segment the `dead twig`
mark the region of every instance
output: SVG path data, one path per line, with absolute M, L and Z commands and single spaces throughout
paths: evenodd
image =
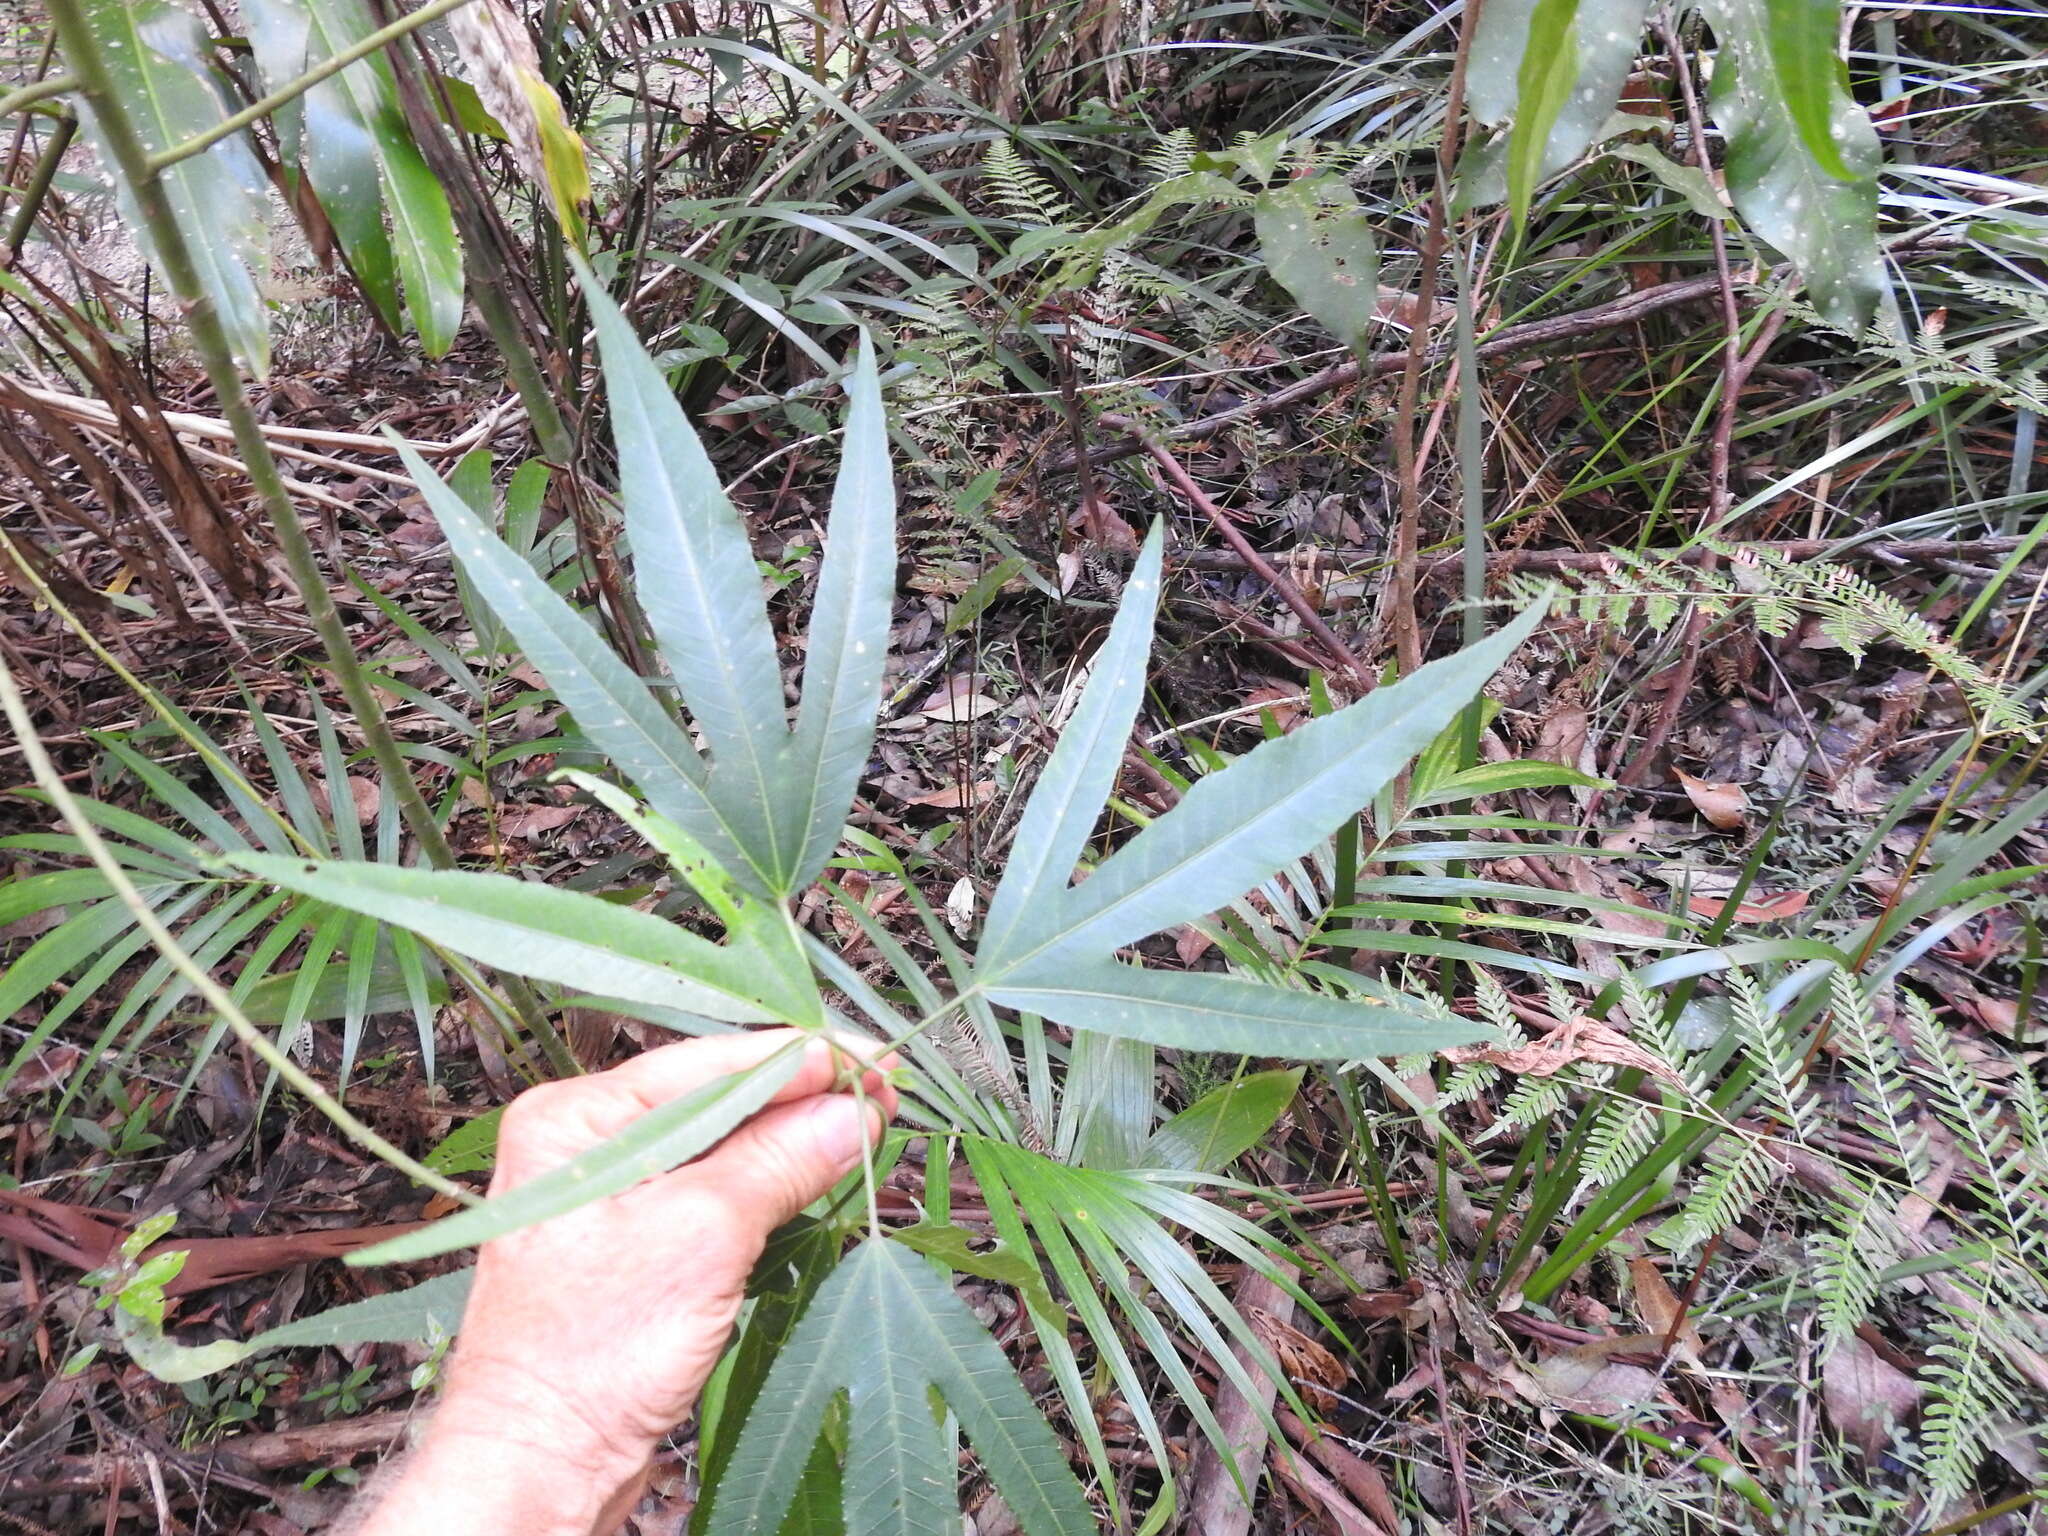
M 1205 515 L 1246 564 L 1263 579 L 1325 648 L 1331 660 L 1346 669 L 1362 691 L 1370 691 L 1374 680 L 1345 643 L 1330 628 L 1299 588 L 1265 560 L 1173 455 L 1154 441 L 1143 444 L 1168 480 L 1187 502 Z M 1120 417 L 1105 417 L 1104 422 L 1136 434 L 1143 431 L 1139 424 Z

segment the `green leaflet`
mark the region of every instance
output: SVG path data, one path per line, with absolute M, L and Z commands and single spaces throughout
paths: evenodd
M 813 881 L 837 845 L 873 739 L 881 695 L 896 583 L 895 495 L 886 423 L 871 338 L 862 332 L 857 362 L 847 385 L 850 399 L 841 469 L 835 484 L 826 532 L 826 550 L 810 624 L 797 723 L 779 768 L 796 790 L 790 824 L 803 828 L 803 840 L 789 884 L 793 892 Z
M 1577 0 L 1577 5 L 1554 5 L 1542 16 L 1540 0 L 1489 0 L 1477 21 L 1467 78 L 1467 102 L 1475 120 L 1495 130 L 1514 124 L 1506 143 L 1478 144 L 1460 167 L 1461 201 L 1480 205 L 1509 197 L 1508 161 L 1520 153 L 1519 174 L 1528 178 L 1517 206 L 1525 208 L 1535 185 L 1571 165 L 1599 135 L 1634 64 L 1643 29 L 1646 0 Z M 1560 89 L 1536 108 L 1548 121 L 1539 125 L 1524 109 L 1525 76 L 1560 66 L 1568 57 L 1571 67 Z M 1530 47 L 1539 22 L 1545 27 L 1547 55 Z
M 1219 909 L 1317 844 L 1371 799 L 1450 724 L 1541 617 L 1533 608 L 1495 636 L 1258 748 L 1230 767 L 1200 779 L 1181 801 L 1074 887 L 1062 888 L 1045 854 L 1030 869 L 1013 918 L 999 889 L 977 975 L 995 1001 L 1076 1027 L 1173 1047 L 1332 1059 L 1438 1048 L 1473 1036 L 1439 1015 L 1359 1004 L 1212 975 L 1142 971 L 1113 960 L 1117 948 Z M 1094 787 L 1114 776 L 1128 729 L 1128 680 L 1113 675 L 1106 652 L 1037 792 L 1054 795 L 1065 839 L 1092 816 Z M 1036 794 L 1021 826 L 1032 828 Z
M 1576 28 L 1579 0 L 1538 0 L 1529 18 L 1526 47 L 1517 73 L 1517 103 L 1507 149 L 1507 188 L 1512 228 L 1518 237 L 1525 227 L 1535 190 L 1549 155 L 1553 128 L 1574 94 L 1579 75 Z
M 746 853 L 705 792 L 707 770 L 691 741 L 593 627 L 536 573 L 529 563 L 495 536 L 458 493 L 402 442 L 397 445 L 403 461 L 447 537 L 457 565 L 555 691 L 586 737 L 641 790 L 656 811 L 690 831 L 727 869 L 746 870 Z M 748 884 L 760 889 L 763 880 L 755 873 Z
M 706 1152 L 766 1104 L 795 1075 L 803 1058 L 793 1045 L 746 1072 L 724 1077 L 640 1115 L 617 1135 L 554 1170 L 435 1223 L 349 1255 L 346 1262 L 353 1266 L 408 1262 L 474 1246 L 634 1187 Z
M 225 1370 L 257 1354 L 283 1347 L 324 1347 L 377 1342 L 414 1342 L 457 1332 L 474 1273 L 465 1269 L 426 1280 L 407 1289 L 335 1308 L 241 1341 L 225 1340 L 198 1346 L 182 1346 L 155 1328 L 117 1308 L 110 1312 L 126 1349 L 136 1363 L 164 1382 L 185 1383 Z
M 1772 29 L 1773 13 L 1785 0 L 1712 0 L 1703 7 L 1723 45 L 1715 68 L 1710 107 L 1728 143 L 1725 181 L 1738 211 L 1759 236 L 1781 250 L 1799 267 L 1816 309 L 1831 324 L 1857 332 L 1868 323 L 1887 286 L 1875 233 L 1881 148 L 1867 114 L 1843 89 L 1830 38 L 1827 70 L 1815 68 L 1810 48 L 1795 46 L 1781 53 Z M 1811 149 L 1811 131 L 1820 131 L 1831 145 L 1841 174 Z M 1801 89 L 1814 92 L 1818 100 L 1792 100 Z M 1798 68 L 1795 76 L 1784 71 L 1788 58 Z
M 162 185 L 207 297 L 213 302 L 238 363 L 254 375 L 267 371 L 269 347 L 266 312 L 257 281 L 267 266 L 265 182 L 260 168 L 242 137 L 231 136 L 163 171 Z M 213 79 L 205 34 L 196 18 L 167 0 L 82 0 L 80 9 L 146 149 L 159 153 L 218 124 L 227 114 Z M 114 191 L 125 225 L 152 259 L 147 230 L 125 181 L 116 177 Z M 87 102 L 80 98 L 81 123 L 105 166 L 113 163 Z
M 1202 1096 L 1156 1130 L 1141 1155 L 1140 1167 L 1195 1172 L 1216 1172 L 1258 1144 L 1293 1101 L 1303 1076 L 1303 1068 L 1293 1068 L 1250 1074 L 1223 1085 Z
M 1114 783 L 1141 696 L 1159 594 L 1163 541 L 1163 526 L 1154 523 L 1127 585 L 1108 639 L 1092 663 L 1090 679 L 1037 782 L 1019 822 L 1008 864 L 990 905 L 977 954 L 984 971 L 998 969 L 1032 912 L 1060 898 Z
M 1310 314 L 1344 344 L 1362 351 L 1378 316 L 1379 282 L 1378 253 L 1367 218 L 1350 189 L 1339 177 L 1324 175 L 1289 181 L 1258 196 L 1252 208 L 1261 255 L 1274 279 Z
M 894 595 L 895 496 L 874 354 L 865 338 L 847 383 L 851 401 L 844 455 L 833 498 L 797 723 L 791 731 L 784 706 L 779 661 L 747 532 L 663 377 L 615 306 L 585 269 L 580 273 L 592 313 L 612 407 L 637 590 L 676 683 L 713 756 L 705 793 L 724 834 L 754 873 L 751 882 L 774 897 L 793 896 L 811 881 L 836 845 L 873 737 Z M 725 850 L 641 783 L 652 803 L 723 854 Z M 563 681 L 542 663 L 551 683 L 566 692 Z
M 1318 1060 L 1341 1060 L 1431 1051 L 1481 1038 L 1490 1031 L 1470 1021 L 1385 1005 L 1351 1002 L 1319 992 L 1298 991 L 1219 974 L 1142 969 L 1104 957 L 1043 962 L 1015 979 L 989 986 L 990 996 L 1001 1005 L 1050 1017 L 1075 1028 L 1174 1048 Z
M 1089 1536 L 1097 1526 L 1058 1442 L 1024 1391 L 1004 1355 L 946 1283 L 903 1246 L 875 1237 L 859 1246 L 824 1283 L 770 1370 L 729 1461 L 709 1528 L 710 1536 L 764 1536 L 778 1529 L 791 1500 L 791 1469 L 805 1465 L 833 1400 L 843 1393 L 851 1400 L 843 1495 L 849 1532 L 949 1536 L 960 1528 L 955 1472 L 932 1408 L 934 1390 L 956 1415 L 985 1469 L 1028 1536 Z
M 614 425 L 627 532 L 633 549 L 636 589 L 666 664 L 711 752 L 711 794 L 771 893 L 789 895 L 806 827 L 794 826 L 786 778 L 776 771 L 789 738 L 778 657 L 747 532 L 667 383 L 620 312 L 587 270 L 580 274 L 598 343 Z
M 762 980 L 733 953 L 663 919 L 581 893 L 502 875 L 309 860 L 254 854 L 231 856 L 232 867 L 331 905 L 408 928 L 425 939 L 502 970 L 575 988 L 737 1023 L 772 1022 L 782 1017 L 755 997 Z

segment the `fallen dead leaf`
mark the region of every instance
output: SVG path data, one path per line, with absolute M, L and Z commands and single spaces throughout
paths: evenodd
M 1000 702 L 976 690 L 974 676 L 964 673 L 949 678 L 910 714 L 943 723 L 966 723 L 998 712 L 1004 707 Z
M 1245 697 L 1245 708 L 1270 713 L 1282 733 L 1292 731 L 1304 718 L 1305 697 L 1296 689 L 1268 685 L 1254 690 Z
M 1895 1427 L 1917 1410 L 1923 1391 L 1912 1378 L 1882 1358 L 1865 1339 L 1852 1334 L 1840 1341 L 1828 1356 L 1822 1368 L 1823 1402 L 1836 1427 L 1873 1461 L 1885 1451 Z
M 557 829 L 571 822 L 581 813 L 582 807 L 534 805 L 517 807 L 506 812 L 500 819 L 499 824 L 502 834 L 508 837 L 526 839 Z
M 997 786 L 991 778 L 966 784 L 951 784 L 925 794 L 911 797 L 905 803 L 941 809 L 960 810 L 987 803 L 994 795 Z
M 1337 1357 L 1317 1341 L 1263 1309 L 1255 1306 L 1247 1308 L 1245 1315 L 1286 1376 L 1301 1392 L 1304 1402 L 1321 1416 L 1333 1413 L 1337 1405 L 1335 1393 L 1348 1380 L 1348 1371 Z
M 1530 1375 L 1555 1406 L 1610 1418 L 1657 1399 L 1663 1394 L 1657 1374 L 1644 1366 L 1615 1360 L 1617 1354 L 1655 1355 L 1662 1341 L 1648 1336 L 1626 1336 L 1598 1340 L 1562 1351 L 1539 1362 Z
M 1745 791 L 1737 784 L 1704 780 L 1674 767 L 1673 772 L 1682 785 L 1695 808 L 1711 825 L 1722 830 L 1741 830 L 1745 824 L 1748 801 Z
M 1589 1062 L 1640 1070 L 1685 1090 L 1685 1081 L 1671 1067 L 1612 1028 L 1583 1015 L 1575 1015 L 1557 1029 L 1535 1041 L 1512 1047 L 1480 1045 L 1448 1048 L 1440 1054 L 1454 1063 L 1484 1062 L 1521 1075 L 1548 1076 L 1576 1063 Z
M 1648 1332 L 1659 1339 L 1671 1339 L 1671 1358 L 1696 1370 L 1703 1369 L 1702 1353 L 1703 1344 L 1695 1326 L 1685 1318 L 1684 1306 L 1653 1261 L 1639 1254 L 1629 1260 L 1628 1267 L 1638 1313 Z
M 1810 899 L 1810 891 L 1789 891 L 1773 895 L 1754 895 L 1747 897 L 1736 906 L 1732 921 L 1748 924 L 1784 921 L 1804 910 Z M 1727 905 L 1724 899 L 1696 894 L 1689 895 L 1689 906 L 1691 911 L 1712 921 L 1721 916 Z

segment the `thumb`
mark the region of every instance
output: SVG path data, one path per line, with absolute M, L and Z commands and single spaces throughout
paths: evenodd
M 883 1111 L 872 1096 L 864 1103 L 847 1094 L 827 1094 L 770 1108 L 752 1118 L 709 1154 L 687 1166 L 694 1182 L 727 1207 L 734 1224 L 765 1237 L 828 1192 L 878 1139 L 884 1126 Z

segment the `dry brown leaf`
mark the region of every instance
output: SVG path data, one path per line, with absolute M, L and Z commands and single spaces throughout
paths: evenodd
M 958 783 L 948 785 L 928 793 L 909 798 L 905 803 L 947 810 L 961 810 L 987 803 L 994 795 L 997 786 L 991 778 L 963 785 Z
M 1321 1416 L 1334 1413 L 1338 1401 L 1334 1394 L 1348 1380 L 1348 1371 L 1337 1357 L 1317 1341 L 1260 1307 L 1246 1307 L 1245 1315 L 1289 1381 L 1300 1391 L 1305 1404 Z
M 1663 1394 L 1657 1374 L 1644 1366 L 1614 1360 L 1616 1354 L 1654 1354 L 1663 1341 L 1645 1336 L 1628 1336 L 1594 1341 L 1553 1355 L 1538 1363 L 1530 1375 L 1554 1405 L 1571 1410 L 1612 1417 L 1657 1400 Z
M 1305 717 L 1305 698 L 1298 689 L 1268 685 L 1254 690 L 1246 696 L 1244 703 L 1247 710 L 1269 711 L 1282 733 L 1292 731 Z
M 1896 1425 L 1911 1415 L 1918 1407 L 1923 1391 L 1911 1377 L 1883 1359 L 1869 1343 L 1853 1334 L 1841 1340 L 1826 1359 L 1822 1369 L 1823 1402 L 1836 1427 L 1872 1460 L 1882 1454 Z
M 1674 767 L 1673 772 L 1682 785 L 1695 808 L 1711 825 L 1722 830 L 1741 830 L 1745 824 L 1748 804 L 1746 793 L 1738 784 L 1704 780 Z
M 1596 766 L 1590 758 L 1589 720 L 1587 711 L 1581 707 L 1557 708 L 1544 716 L 1538 731 L 1533 756 L 1565 767 L 1590 771 Z
M 1484 1062 L 1521 1075 L 1548 1076 L 1576 1063 L 1587 1062 L 1640 1070 L 1685 1090 L 1685 1081 L 1669 1066 L 1610 1027 L 1582 1015 L 1575 1015 L 1550 1034 L 1523 1045 L 1510 1047 L 1482 1045 L 1447 1048 L 1440 1054 L 1454 1063 Z
M 1788 920 L 1803 910 L 1811 899 L 1808 891 L 1789 891 L 1773 895 L 1753 895 L 1745 898 L 1735 909 L 1733 921 L 1746 924 L 1756 924 Z M 1710 920 L 1718 918 L 1728 905 L 1722 898 L 1693 894 L 1688 897 L 1690 910 Z
M 1695 1326 L 1686 1319 L 1683 1305 L 1652 1260 L 1639 1254 L 1629 1260 L 1628 1266 L 1638 1314 L 1650 1334 L 1659 1339 L 1671 1339 L 1670 1357 L 1696 1370 L 1704 1370 L 1702 1356 L 1703 1344 Z
M 504 836 L 529 840 L 540 834 L 555 830 L 574 820 L 583 808 L 579 806 L 558 806 L 534 805 L 518 807 L 508 811 L 500 818 L 499 827 Z
M 1212 946 L 1212 941 L 1207 934 L 1191 924 L 1184 926 L 1177 931 L 1175 939 L 1176 955 L 1184 966 L 1193 966 Z
M 932 693 L 913 713 L 941 723 L 964 723 L 998 712 L 1004 707 L 1000 702 L 976 691 L 973 679 L 966 673 L 949 680 Z

